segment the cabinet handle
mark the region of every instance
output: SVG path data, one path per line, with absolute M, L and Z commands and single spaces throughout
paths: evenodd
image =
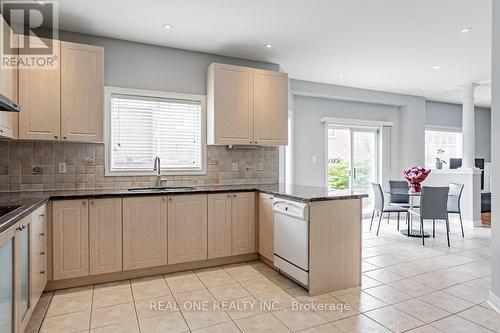
M 275 198 L 271 197 L 268 199 L 272 200 Z
M 86 205 L 86 201 L 82 201 L 82 205 Z
M 58 136 L 56 135 L 53 137 L 56 139 L 58 139 Z
M 164 198 L 162 198 L 162 201 L 166 201 L 166 199 Z
M 167 199 L 170 201 L 172 201 L 172 198 Z
M 42 251 L 41 253 L 40 251 L 40 255 L 45 255 L 45 252 Z
M 39 234 L 41 237 L 45 236 L 45 233 L 41 233 Z
M 238 196 L 235 194 L 233 194 L 233 197 L 236 198 Z
M 63 136 L 63 139 L 67 139 L 67 137 L 65 136 Z
M 228 198 L 232 198 L 230 197 L 233 195 L 229 194 L 227 196 Z
M 45 271 L 40 271 L 40 274 L 45 274 Z
M 89 204 L 94 205 L 94 202 L 92 201 L 89 202 L 91 203 Z
M 45 214 L 41 214 L 40 213 L 39 218 L 44 218 L 45 216 Z
M 258 142 L 256 141 L 253 143 L 258 144 Z
M 17 226 L 16 230 L 21 231 L 25 229 L 26 227 L 26 225 L 22 225 L 18 227 Z
M 249 143 L 253 143 L 253 141 L 249 141 Z

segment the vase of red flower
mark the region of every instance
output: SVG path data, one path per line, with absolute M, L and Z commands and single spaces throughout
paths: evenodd
M 419 167 L 413 167 L 406 170 L 404 170 L 403 175 L 405 179 L 409 182 L 410 186 L 410 192 L 420 192 L 421 190 L 421 184 L 427 177 L 431 171 L 430 169 L 427 169 Z

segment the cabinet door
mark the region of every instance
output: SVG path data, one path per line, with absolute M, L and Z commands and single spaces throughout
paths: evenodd
M 31 293 L 32 304 L 36 304 L 38 301 L 47 283 L 47 254 L 46 217 L 46 206 L 44 205 L 31 214 L 32 223 L 31 224 L 30 236 L 31 244 L 31 281 L 32 295 Z
M 55 140 L 60 139 L 60 65 L 55 68 L 51 69 L 39 68 L 28 68 L 19 70 L 19 96 L 20 104 L 22 108 L 19 114 L 19 139 Z M 30 44 L 41 47 L 44 45 L 40 40 L 36 41 L 31 38 Z M 57 48 L 61 47 L 59 41 L 53 41 L 53 47 Z
M 126 270 L 151 267 L 167 264 L 167 206 L 166 197 L 158 196 L 147 196 L 143 197 L 132 197 L 123 199 L 123 269 Z
M 208 121 L 207 125 L 208 131 L 208 144 L 249 144 L 253 143 L 254 131 L 253 118 L 252 79 L 252 70 L 248 68 L 228 65 L 214 64 L 209 67 L 208 80 Z
M 63 201 L 53 201 L 53 233 L 52 237 L 53 245 L 53 277 L 55 280 L 85 276 L 89 275 L 89 232 L 88 209 L 87 200 L 63 200 Z
M 230 256 L 232 252 L 231 217 L 231 202 L 232 194 L 222 193 L 224 194 L 212 194 L 208 195 L 208 259 Z
M 255 137 L 255 144 L 273 146 L 288 145 L 288 77 L 286 73 L 282 73 L 262 70 L 254 70 L 254 113 L 255 125 L 254 129 Z
M 273 262 L 274 238 L 273 210 L 273 197 L 274 196 L 262 193 L 258 193 L 258 224 L 259 254 L 269 260 Z
M 18 70 L 14 68 L 0 65 L 0 93 L 13 101 L 18 102 L 18 91 L 17 87 L 18 83 Z M 17 113 L 7 112 L 0 112 L 0 137 L 16 138 L 17 134 Z M 4 24 L 3 29 L 7 29 L 11 33 L 13 32 L 1 16 L 0 17 L 0 24 Z M 11 42 L 16 46 L 18 38 L 12 35 Z
M 103 104 L 104 82 L 104 49 L 101 47 L 65 42 L 61 42 L 61 132 L 63 139 L 67 140 L 91 142 L 98 142 L 103 141 Z
M 90 275 L 114 272 L 122 270 L 122 202 L 121 198 L 110 198 L 108 199 L 90 199 Z
M 168 214 L 168 264 L 173 264 L 207 259 L 207 195 L 201 195 L 182 195 L 169 197 Z
M 0 303 L 0 332 L 13 333 L 15 328 L 14 317 L 14 242 L 13 235 L 6 237 L 7 231 L 0 238 L 0 288 L 1 292 Z
M 237 255 L 251 253 L 255 253 L 255 230 L 256 226 L 255 221 L 255 192 L 246 192 L 242 193 L 233 194 L 232 203 L 232 254 Z

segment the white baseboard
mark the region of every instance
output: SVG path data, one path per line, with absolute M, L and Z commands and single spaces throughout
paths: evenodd
M 496 296 L 491 290 L 489 293 L 489 299 L 487 302 L 496 312 L 500 314 L 500 297 Z
M 477 220 L 463 219 L 463 225 L 469 227 L 478 227 L 482 226 L 482 222 L 481 219 Z

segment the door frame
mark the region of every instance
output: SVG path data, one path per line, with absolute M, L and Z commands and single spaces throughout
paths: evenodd
M 325 150 L 325 157 L 324 164 L 325 170 L 325 186 L 329 189 L 328 180 L 328 152 L 329 148 L 328 139 L 328 129 L 345 129 L 349 130 L 349 191 L 352 192 L 353 190 L 353 182 L 354 178 L 353 176 L 354 170 L 353 166 L 354 154 L 353 144 L 354 138 L 354 132 L 371 132 L 376 134 L 375 137 L 375 168 L 374 172 L 375 176 L 375 182 L 379 182 L 380 178 L 379 167 L 380 169 L 380 164 L 379 164 L 381 156 L 380 147 L 380 139 L 381 131 L 380 127 L 376 127 L 359 125 L 351 124 L 352 125 L 342 124 L 337 124 L 333 123 L 325 122 L 324 134 Z

